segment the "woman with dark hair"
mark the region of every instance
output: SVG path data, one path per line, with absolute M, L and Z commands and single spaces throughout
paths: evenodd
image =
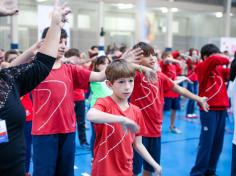
M 36 55 L 34 60 L 30 63 L 17 66 L 13 67 L 5 68 L 0 71 L 0 170 L 1 176 L 24 176 L 25 172 L 25 148 L 24 133 L 25 111 L 20 101 L 20 97 L 24 95 L 33 89 L 42 81 L 46 78 L 52 68 L 55 61 L 56 56 L 59 43 L 61 22 L 65 20 L 65 16 L 69 11 L 65 9 L 65 6 L 61 6 L 59 2 L 56 1 L 54 10 L 52 14 L 52 20 L 50 28 L 44 42 Z M 1 1 L 0 5 L 0 15 L 10 15 L 15 14 L 9 10 L 6 10 L 5 6 L 1 6 L 5 1 Z

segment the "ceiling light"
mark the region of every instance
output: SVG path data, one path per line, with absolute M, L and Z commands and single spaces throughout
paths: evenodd
M 133 4 L 129 4 L 119 3 L 116 5 L 118 9 L 130 9 L 134 7 L 134 5 Z
M 179 9 L 177 8 L 171 8 L 171 11 L 174 13 L 179 11 Z
M 35 0 L 40 3 L 41 2 L 46 2 L 48 0 Z
M 168 8 L 164 7 L 161 7 L 160 9 L 162 13 L 168 13 Z
M 223 17 L 223 13 L 221 12 L 216 12 L 215 15 L 217 18 L 222 18 Z

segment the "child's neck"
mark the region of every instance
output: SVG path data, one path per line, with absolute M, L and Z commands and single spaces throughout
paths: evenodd
M 123 112 L 125 110 L 128 108 L 129 108 L 129 104 L 127 99 L 122 99 L 118 97 L 113 94 L 112 93 L 111 97 L 117 104 Z
M 60 59 L 56 60 L 53 66 L 53 69 L 59 69 L 60 68 L 62 64 Z

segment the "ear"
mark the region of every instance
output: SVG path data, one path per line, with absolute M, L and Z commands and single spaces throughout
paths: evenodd
M 108 87 L 111 88 L 112 88 L 112 84 L 113 85 L 109 80 L 106 80 L 105 82 Z

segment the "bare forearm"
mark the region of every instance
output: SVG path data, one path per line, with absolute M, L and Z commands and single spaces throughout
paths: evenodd
M 89 81 L 92 82 L 100 82 L 105 80 L 106 79 L 105 70 L 105 69 L 100 72 L 91 72 L 90 79 Z
M 61 31 L 60 26 L 56 24 L 52 24 L 49 29 L 47 33 L 46 37 L 43 44 L 39 50 L 39 52 L 43 53 L 50 56 L 55 57 L 53 58 L 57 57 L 57 53 L 59 44 Z
M 147 72 L 152 70 L 152 69 L 145 66 L 134 63 L 131 63 L 132 66 L 134 70 L 137 70 L 141 72 Z
M 199 96 L 196 95 L 192 93 L 186 89 L 178 85 L 175 85 L 174 89 L 173 89 L 175 92 L 180 94 L 195 101 L 200 102 L 201 101 Z
M 123 118 L 120 116 L 115 115 L 103 112 L 98 110 L 94 108 L 92 108 L 88 111 L 87 115 L 87 119 L 92 122 L 95 123 L 101 123 L 99 124 L 108 123 L 120 123 L 124 122 L 124 118 Z

